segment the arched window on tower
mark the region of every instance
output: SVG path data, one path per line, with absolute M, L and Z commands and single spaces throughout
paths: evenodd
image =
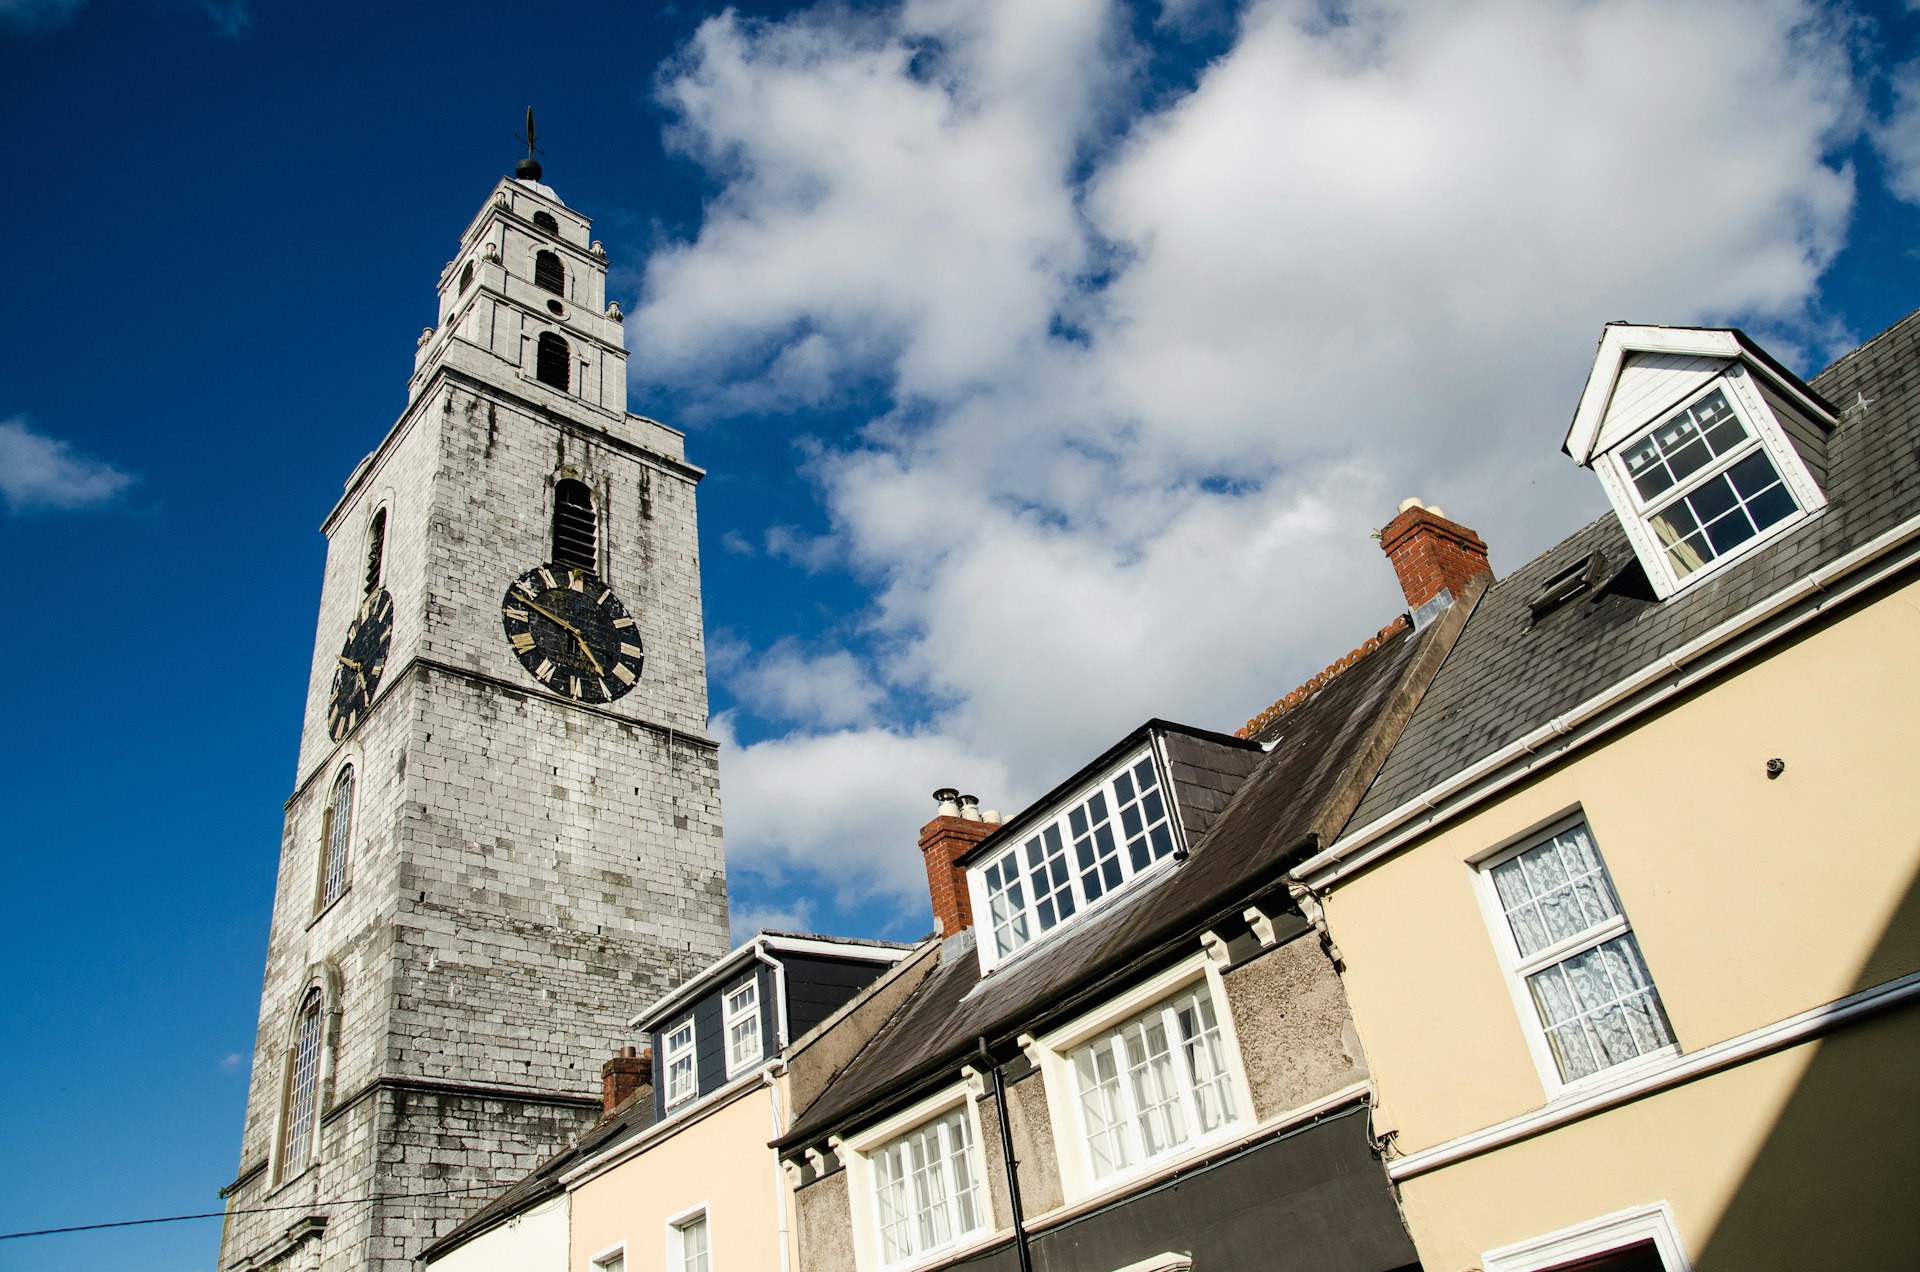
M 565 272 L 560 257 L 552 251 L 542 250 L 535 253 L 534 264 L 534 283 L 538 287 L 558 295 L 565 295 Z
M 544 332 L 538 338 L 536 353 L 536 378 L 541 382 L 564 391 L 570 391 L 570 370 L 571 358 L 570 347 L 564 338 L 554 332 Z
M 535 227 L 548 233 L 556 235 L 560 232 L 557 220 L 552 214 L 544 211 L 536 211 L 533 215 L 532 220 Z
M 349 864 L 355 779 L 353 766 L 349 764 L 342 768 L 333 786 L 322 815 L 320 864 L 316 912 L 332 904 L 345 890 Z
M 275 1182 L 289 1179 L 303 1171 L 312 1161 L 320 1063 L 323 1039 L 323 994 L 317 985 L 307 992 L 297 1015 L 285 1067 L 280 1141 L 275 1154 Z
M 472 285 L 474 274 L 474 264 L 469 260 L 464 266 L 461 273 L 459 283 L 459 290 L 462 294 Z
M 387 510 L 383 507 L 376 512 L 369 526 L 368 551 L 364 591 L 370 594 L 381 587 L 383 580 L 384 546 L 387 518 Z
M 552 563 L 597 572 L 597 521 L 590 489 L 584 482 L 566 478 L 558 483 L 555 490 L 552 548 Z

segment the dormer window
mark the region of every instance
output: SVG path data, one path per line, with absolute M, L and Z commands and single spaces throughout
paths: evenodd
M 1716 387 L 1620 451 L 1619 459 L 1639 508 L 1663 552 L 1674 579 L 1682 579 L 1801 511 L 1755 432 L 1743 423 L 1722 387 Z
M 1013 845 L 991 855 L 970 873 L 975 913 L 986 915 L 982 955 L 992 967 L 1173 858 L 1179 842 L 1151 749 L 1136 753 L 1071 799 L 1055 816 L 1022 834 Z
M 1737 331 L 1609 325 L 1564 448 L 1599 476 L 1656 595 L 1667 598 L 1824 507 L 1827 440 L 1839 419 L 1831 406 Z

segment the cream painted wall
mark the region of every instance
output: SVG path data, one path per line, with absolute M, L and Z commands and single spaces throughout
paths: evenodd
M 1548 1095 L 1526 1040 L 1535 1023 L 1517 1006 L 1474 888 L 1474 862 L 1574 812 L 1587 817 L 1685 1054 L 1920 968 L 1920 831 L 1912 772 L 1920 744 L 1920 585 L 1908 583 L 1773 651 L 1767 659 L 1560 764 L 1335 888 L 1327 900 L 1328 923 L 1345 957 L 1345 986 L 1399 1152 L 1410 1153 L 1541 1107 Z M 1604 1212 L 1669 1196 L 1693 1241 L 1708 1242 L 1731 1193 L 1752 1170 L 1754 1147 L 1795 1089 L 1790 1075 L 1820 1048 L 1802 1048 L 1407 1182 L 1404 1193 L 1428 1268 L 1474 1267 L 1481 1250 Z M 1882 1080 L 1912 1101 L 1919 1053 L 1892 1049 L 1852 1096 L 1870 1105 Z M 1770 782 L 1764 764 L 1781 757 L 1786 772 Z
M 774 1136 L 770 1097 L 763 1087 L 753 1084 L 712 1112 L 653 1142 L 638 1155 L 576 1186 L 572 1193 L 571 1272 L 592 1272 L 592 1256 L 624 1242 L 627 1272 L 665 1270 L 668 1220 L 704 1205 L 707 1210 L 712 1272 L 773 1272 L 781 1266 L 778 1221 L 781 1187 L 776 1187 L 776 1159 L 768 1144 Z
M 564 1193 L 539 1203 L 519 1215 L 465 1243 L 428 1265 L 432 1272 L 564 1272 L 568 1263 L 568 1201 Z
M 1913 923 L 1887 929 L 1920 874 L 1920 816 L 1915 816 L 1913 769 L 1920 742 L 1920 585 L 1908 585 L 1556 768 L 1336 888 L 1327 899 L 1327 921 L 1345 956 L 1348 997 L 1383 1100 L 1399 1123 L 1401 1151 L 1411 1152 L 1540 1106 L 1546 1098 L 1509 988 L 1474 890 L 1474 861 L 1571 812 L 1584 811 L 1684 1049 L 1689 1052 L 1920 967 L 1920 932 Z M 1764 763 L 1775 756 L 1787 763 L 1783 777 L 1769 781 Z

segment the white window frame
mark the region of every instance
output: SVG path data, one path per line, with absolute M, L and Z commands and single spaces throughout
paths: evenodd
M 1779 422 L 1738 362 L 1720 375 L 1658 412 L 1655 418 L 1609 448 L 1603 460 L 1594 466 L 1657 593 L 1662 599 L 1691 586 L 1801 523 L 1825 506 L 1826 499 Z M 1764 451 L 1795 502 L 1797 511 L 1683 576 L 1676 572 L 1652 524 L 1652 515 L 1715 478 L 1755 451 Z M 1717 390 L 1722 392 L 1749 436 L 1745 442 L 1649 499 L 1642 500 L 1625 464 L 1625 453 L 1684 411 L 1688 410 Z
M 1542 1272 L 1574 1261 L 1596 1257 L 1651 1240 L 1668 1272 L 1692 1272 L 1693 1266 L 1686 1253 L 1670 1204 L 1663 1201 L 1628 1209 L 1483 1253 L 1483 1272 Z
M 1170 1173 L 1184 1163 L 1249 1134 L 1257 1124 L 1251 1089 L 1220 968 L 1201 952 L 1109 1000 L 1093 1011 L 1035 1039 L 1029 1053 L 1041 1070 L 1055 1142 L 1058 1170 L 1065 1201 L 1070 1204 L 1136 1184 L 1144 1177 Z M 1204 985 L 1210 999 L 1219 1032 L 1222 1057 L 1234 1100 L 1234 1116 L 1211 1132 L 1197 1134 L 1170 1151 L 1138 1160 L 1105 1176 L 1095 1177 L 1073 1055 L 1080 1047 L 1120 1027 L 1155 1006 Z
M 1549 1100 L 1577 1098 L 1665 1064 L 1681 1053 L 1670 1015 L 1666 1017 L 1668 1030 L 1675 1038 L 1670 1044 L 1571 1081 L 1563 1078 L 1526 978 L 1624 934 L 1640 945 L 1592 820 L 1584 811 L 1574 811 L 1518 836 L 1469 864 L 1474 877 L 1474 888 L 1527 1044 Z M 1608 885 L 1617 903 L 1618 913 L 1605 922 L 1523 957 L 1493 879 L 1493 868 L 1585 823 Z M 1649 966 L 1648 976 L 1665 1017 L 1665 999 L 1658 999 L 1658 981 Z
M 747 981 L 722 992 L 723 1022 L 727 1059 L 726 1070 L 729 1079 L 737 1077 L 763 1063 L 765 1047 L 760 998 L 760 980 L 756 964 Z M 743 1054 L 736 1049 L 735 1028 L 750 1022 L 752 1027 L 750 1052 Z M 752 1001 L 748 1006 L 735 1010 L 734 999 L 744 991 L 752 993 Z
M 287 1044 L 281 1067 L 280 1092 L 271 1153 L 270 1187 L 276 1188 L 304 1173 L 318 1158 L 319 1131 L 324 1112 L 325 1085 L 330 1076 L 329 997 L 325 986 L 310 981 L 301 989 L 287 1033 Z M 310 1002 L 317 1007 L 312 1015 L 316 1022 L 310 1083 L 307 1093 L 310 1106 L 304 1113 L 308 1123 L 304 1132 L 296 1135 L 294 1121 L 299 1114 L 300 1094 L 300 1044 Z
M 706 1272 L 710 1272 L 715 1266 L 713 1250 L 713 1227 L 710 1216 L 710 1204 L 703 1201 L 669 1217 L 665 1224 L 665 1267 L 668 1272 L 686 1272 L 685 1234 L 697 1221 L 704 1233 L 706 1244 L 704 1255 Z
M 591 1255 L 589 1261 L 591 1272 L 625 1272 L 625 1245 L 624 1240 Z M 613 1270 L 614 1259 L 620 1260 L 619 1269 Z
M 324 913 L 351 889 L 352 842 L 361 778 L 358 752 L 354 751 L 337 765 L 321 806 L 320 843 L 313 912 L 315 918 Z M 337 806 L 339 789 L 343 781 L 348 782 L 345 828 L 340 828 Z M 339 886 L 329 894 L 329 881 L 337 874 Z
M 987 1177 L 982 1124 L 978 1104 L 965 1085 L 958 1085 L 932 1095 L 888 1119 L 848 1136 L 835 1147 L 846 1169 L 857 1266 L 867 1272 L 889 1272 L 949 1261 L 958 1253 L 992 1241 L 1000 1229 L 993 1202 L 991 1181 Z M 874 1157 L 911 1133 L 958 1110 L 963 1113 L 971 1139 L 968 1160 L 975 1182 L 975 1203 L 982 1223 L 970 1232 L 959 1233 L 947 1244 L 890 1264 L 884 1260 L 880 1228 Z
M 1152 739 L 1058 802 L 1054 816 L 1026 827 L 1017 839 L 968 866 L 967 878 L 971 904 L 979 935 L 977 945 L 984 974 L 1034 948 L 1130 890 L 1140 881 L 1157 875 L 1179 858 L 1185 839 L 1166 764 Z M 1151 763 L 1163 809 L 1164 825 L 1171 842 L 1170 851 L 1135 869 L 1120 818 L 1122 803 L 1113 784 L 1123 776 L 1129 776 L 1142 760 Z M 1105 884 L 1101 897 L 1087 899 L 1070 818 L 1097 794 L 1103 794 L 1118 842 L 1113 861 L 1118 862 L 1119 881 Z M 1075 906 L 1072 914 L 1042 931 L 1039 901 L 1032 895 L 1031 870 L 1026 853 L 1029 842 L 1057 833 L 1066 865 L 1066 888 Z M 1019 916 L 1028 935 L 1018 944 L 1001 951 L 992 892 L 987 881 L 988 870 L 1013 857 L 1022 901 Z
M 688 1102 L 699 1094 L 698 1035 L 693 1014 L 689 1012 L 666 1027 L 661 1033 L 663 1062 L 664 1100 L 666 1107 L 672 1108 Z M 676 1064 L 683 1059 L 687 1062 L 685 1089 L 677 1089 L 675 1079 Z M 686 1035 L 685 1046 L 676 1046 L 674 1040 L 684 1028 Z

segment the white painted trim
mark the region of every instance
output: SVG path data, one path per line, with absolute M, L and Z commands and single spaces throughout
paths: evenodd
M 1507 746 L 1459 770 L 1295 867 L 1289 874 L 1320 891 L 1452 820 L 1471 808 L 1582 747 L 1653 710 L 1726 667 L 1785 638 L 1812 620 L 1920 560 L 1920 516 L 1907 520 L 1645 666 Z M 1777 618 L 1777 624 L 1753 631 Z
M 1190 1253 L 1169 1251 L 1126 1265 L 1114 1272 L 1189 1272 L 1195 1264 Z
M 729 991 L 723 982 L 720 990 L 722 1027 L 721 1047 L 726 1078 L 730 1081 L 750 1071 L 758 1070 L 766 1061 L 764 1036 L 765 1016 L 761 984 L 756 968 L 741 985 Z M 737 991 L 750 986 L 753 991 L 752 1017 L 756 1034 L 754 1054 L 748 1060 L 736 1065 L 733 1052 L 733 1031 L 743 1013 L 735 1013 L 730 1001 Z M 773 962 L 773 981 L 777 988 L 782 968 L 779 964 Z M 785 1031 L 783 1021 L 779 1031 L 783 1036 Z
M 688 1128 L 698 1124 L 756 1087 L 767 1069 L 763 1066 L 701 1097 L 692 1104 L 677 1107 L 660 1120 L 632 1137 L 622 1140 L 564 1173 L 560 1178 L 564 1186 L 571 1189 Z
M 846 1170 L 848 1203 L 857 1265 L 859 1269 L 892 1272 L 954 1262 L 967 1251 L 995 1240 L 1000 1230 L 993 1203 L 991 1182 L 987 1177 L 983 1135 L 979 1106 L 964 1083 L 938 1091 L 883 1121 L 829 1141 Z M 975 1197 L 982 1216 L 982 1226 L 974 1233 L 960 1234 L 952 1244 L 896 1264 L 887 1264 L 882 1257 L 870 1154 L 928 1122 L 964 1107 L 972 1143 L 971 1164 L 976 1173 Z
M 1056 1164 L 1064 1201 L 1074 1203 L 1096 1194 L 1133 1191 L 1147 1177 L 1161 1173 L 1170 1163 L 1207 1155 L 1244 1134 L 1252 1116 L 1251 1088 L 1220 967 L 1204 950 L 1033 1040 L 1056 1141 Z M 1102 1180 L 1092 1178 L 1082 1104 L 1069 1054 L 1088 1040 L 1204 981 L 1207 985 L 1236 1102 L 1236 1117 L 1211 1134 L 1197 1137 L 1175 1155 L 1138 1162 Z
M 1830 1002 L 1649 1069 L 1640 1068 L 1600 1091 L 1582 1087 L 1574 1097 L 1410 1154 L 1389 1163 L 1389 1177 L 1397 1183 L 1534 1136 L 1609 1109 L 1811 1040 L 1860 1019 L 1920 997 L 1920 971 Z
M 896 964 L 910 955 L 915 947 L 901 947 L 889 944 L 841 942 L 802 937 L 787 937 L 761 933 L 727 954 L 658 999 L 628 1021 L 629 1028 L 643 1028 L 666 1015 L 678 1015 L 685 1002 L 697 999 L 712 991 L 715 982 L 730 974 L 736 964 L 756 959 L 764 960 L 763 951 L 770 950 L 779 952 L 891 964 Z
M 707 1265 L 710 1270 L 718 1266 L 714 1253 L 714 1230 L 710 1215 L 710 1203 L 704 1200 L 667 1217 L 664 1225 L 665 1259 L 664 1267 L 670 1272 L 682 1272 L 685 1266 L 684 1247 L 684 1229 L 695 1219 L 702 1220 L 707 1239 Z
M 1670 1204 L 1664 1200 L 1652 1204 L 1628 1209 L 1484 1253 L 1482 1257 L 1483 1272 L 1537 1272 L 1652 1240 L 1667 1272 L 1692 1272 L 1693 1265 L 1686 1254 Z
M 598 1272 L 603 1264 L 612 1256 L 618 1254 L 624 1260 L 627 1243 L 623 1240 L 590 1255 L 588 1259 L 589 1268 L 594 1272 Z

